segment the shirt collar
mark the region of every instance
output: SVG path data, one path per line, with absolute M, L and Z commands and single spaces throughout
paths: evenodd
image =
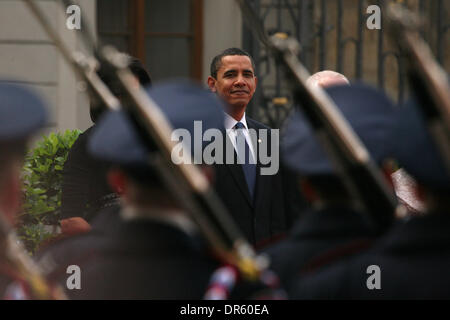
M 239 122 L 240 122 L 244 125 L 247 130 L 248 128 L 246 120 L 246 116 L 245 111 L 240 121 L 238 121 L 229 115 L 230 114 L 225 113 L 225 122 L 224 120 L 225 129 L 233 129 L 235 125 Z

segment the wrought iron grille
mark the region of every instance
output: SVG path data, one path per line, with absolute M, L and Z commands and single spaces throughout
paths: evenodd
M 303 48 L 299 58 L 311 73 L 328 69 L 343 73 L 351 80 L 363 80 L 384 89 L 392 97 L 400 103 L 406 98 L 408 87 L 405 77 L 405 67 L 402 58 L 390 41 L 382 23 L 380 30 L 369 30 L 366 23 L 370 14 L 366 13 L 369 5 L 377 5 L 382 8 L 385 2 L 395 0 L 381 0 L 375 1 L 357 0 L 248 0 L 259 15 L 268 33 L 285 32 L 299 40 Z M 272 60 L 254 37 L 251 31 L 244 24 L 243 37 L 243 47 L 254 57 L 259 83 L 259 87 L 247 112 L 253 117 L 275 128 L 280 127 L 292 107 L 292 100 L 280 70 L 276 68 Z M 450 21 L 449 17 L 450 1 L 446 0 L 405 0 L 400 1 L 422 15 L 427 21 L 421 33 L 428 42 L 440 63 L 449 71 L 450 67 Z M 382 21 L 385 17 L 381 11 Z

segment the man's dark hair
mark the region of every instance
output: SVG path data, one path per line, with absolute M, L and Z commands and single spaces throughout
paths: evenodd
M 141 86 L 145 87 L 151 85 L 152 83 L 151 77 L 141 62 L 141 61 L 134 57 L 129 56 L 129 68 L 133 74 L 138 80 Z M 100 68 L 98 71 L 98 75 L 101 80 L 108 86 L 114 95 L 119 96 L 121 95 L 121 91 L 117 89 L 112 79 L 104 69 Z M 91 120 L 95 123 L 100 116 L 106 108 L 105 106 L 101 105 L 100 106 L 91 104 L 90 111 Z
M 151 78 L 148 72 L 139 59 L 130 56 L 130 62 L 129 67 L 132 73 L 136 76 L 140 83 L 143 87 L 149 86 L 153 83 L 152 82 Z
M 250 60 L 252 65 L 253 70 L 255 71 L 255 64 L 253 59 L 250 55 L 250 54 L 243 50 L 238 48 L 228 48 L 218 55 L 214 57 L 211 63 L 210 70 L 210 74 L 213 78 L 217 79 L 217 73 L 220 68 L 222 64 L 222 58 L 226 56 L 232 56 L 234 55 L 245 56 L 249 57 Z

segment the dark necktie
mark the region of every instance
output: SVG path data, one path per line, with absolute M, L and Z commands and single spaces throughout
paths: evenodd
M 256 176 L 256 161 L 255 161 L 245 138 L 244 131 L 241 129 L 245 129 L 245 127 L 240 121 L 233 127 L 238 130 L 236 130 L 236 151 L 239 158 L 243 164 L 241 164 L 247 184 L 250 194 L 250 195 L 253 200 L 255 186 Z

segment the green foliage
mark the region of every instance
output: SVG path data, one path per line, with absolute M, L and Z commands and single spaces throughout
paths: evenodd
M 36 223 L 38 224 L 23 225 L 20 227 L 18 232 L 20 237 L 29 253 L 32 254 L 37 250 L 42 243 L 51 239 L 56 236 L 54 227 L 52 228 L 48 226 L 41 223 Z
M 41 242 L 47 240 L 53 236 L 52 232 L 46 226 L 53 225 L 57 225 L 60 219 L 61 194 L 62 178 L 62 171 L 70 149 L 81 132 L 80 130 L 67 131 L 63 134 L 57 133 L 51 133 L 47 136 L 43 136 L 41 140 L 37 143 L 36 147 L 27 153 L 23 169 L 23 211 L 19 218 L 19 235 L 23 241 L 28 250 L 33 253 L 38 247 Z

